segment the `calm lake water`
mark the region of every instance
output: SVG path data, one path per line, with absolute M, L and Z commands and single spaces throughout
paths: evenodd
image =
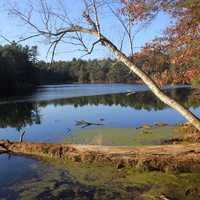
M 183 117 L 175 111 L 165 105 L 161 102 L 145 87 L 141 85 L 115 84 L 108 85 L 100 84 L 74 84 L 70 85 L 48 85 L 39 87 L 34 93 L 24 96 L 4 98 L 0 98 L 0 139 L 19 140 L 21 133 L 25 131 L 24 140 L 28 141 L 55 142 L 59 142 L 69 136 L 83 129 L 88 129 L 97 128 L 97 126 L 91 126 L 84 128 L 76 125 L 76 121 L 81 120 L 97 123 L 102 123 L 101 127 L 122 128 L 128 128 L 141 126 L 143 124 L 152 124 L 158 121 L 170 124 L 173 124 L 185 121 Z M 97 188 L 89 186 L 75 179 L 70 174 L 70 170 L 56 169 L 52 165 L 21 156 L 9 156 L 5 154 L 0 156 L 0 199 L 44 199 L 44 196 L 50 195 L 48 199 L 55 199 L 57 193 L 59 193 L 59 199 L 67 199 L 60 195 L 58 188 L 65 188 L 63 195 L 68 196 L 68 199 L 74 199 L 77 192 L 77 199 L 85 199 L 89 195 L 88 199 L 94 199 L 95 192 Z M 187 87 L 179 86 L 175 88 L 165 87 L 165 92 L 180 102 L 200 117 L 200 91 Z M 48 186 L 37 188 L 36 196 L 30 196 L 26 198 L 26 190 L 33 194 L 32 190 L 38 183 L 42 185 L 44 178 Z M 41 174 L 47 174 L 41 180 Z M 111 191 L 111 196 L 117 191 Z M 128 189 L 124 193 L 129 194 Z M 53 196 L 52 192 L 58 192 Z M 54 172 L 57 179 L 53 177 Z M 51 195 L 46 191 L 51 191 Z M 18 195 L 21 192 L 23 196 Z M 105 192 L 105 188 L 101 192 Z M 45 187 L 50 187 L 49 190 Z
M 182 116 L 159 101 L 146 87 L 139 85 L 127 85 L 123 84 L 107 85 L 99 84 L 93 85 L 75 84 L 73 85 L 49 86 L 40 87 L 36 92 L 29 96 L 11 98 L 2 100 L 0 104 L 0 139 L 19 140 L 21 133 L 25 131 L 24 139 L 28 141 L 59 142 L 70 134 L 72 134 L 83 129 L 79 126 L 76 126 L 76 121 L 81 120 L 85 120 L 91 122 L 104 124 L 100 127 L 124 128 L 137 127 L 147 123 L 152 124 L 158 121 L 170 124 L 174 124 L 178 122 L 183 122 L 184 120 Z M 198 98 L 198 91 L 187 88 L 177 88 L 169 89 L 164 90 L 171 96 L 175 98 L 191 110 L 200 117 L 200 102 Z M 135 93 L 127 96 L 127 91 L 134 91 Z M 85 128 L 87 129 L 96 128 L 96 126 L 92 126 Z

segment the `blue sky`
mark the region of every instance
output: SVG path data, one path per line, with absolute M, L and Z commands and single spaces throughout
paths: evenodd
M 7 0 L 1 0 L 0 5 L 0 28 L 1 26 L 0 34 L 6 36 L 10 41 L 14 40 L 18 40 L 22 35 L 28 35 L 33 33 L 33 31 L 30 27 L 26 26 L 19 20 L 15 17 L 9 14 Z M 163 31 L 170 23 L 170 17 L 163 13 L 160 13 L 150 25 L 135 36 L 134 43 L 135 51 L 139 51 L 139 47 L 144 46 L 146 42 L 149 42 L 157 36 L 161 35 Z M 119 45 L 123 32 L 118 22 L 114 16 L 107 10 L 99 10 L 100 17 L 100 21 L 102 25 L 102 29 L 104 34 L 109 38 L 117 45 Z M 74 57 L 79 58 L 84 54 L 78 51 L 72 51 L 74 48 L 74 46 L 63 44 L 61 44 L 56 51 L 55 60 L 70 60 Z M 82 10 L 82 0 L 63 0 L 66 10 L 70 17 L 76 20 L 79 20 Z M 24 44 L 33 45 L 37 45 L 39 52 L 39 59 L 44 59 L 42 60 L 50 59 L 50 56 L 46 58 L 48 46 L 48 42 L 38 37 L 37 39 L 26 41 L 21 44 L 26 45 Z M 113 55 L 108 51 L 104 48 L 97 46 L 95 50 L 91 55 L 84 57 L 86 59 L 112 57 Z M 32 0 L 15 0 L 18 4 L 22 9 L 27 10 L 27 1 L 29 4 Z M 48 0 L 49 4 L 53 5 L 53 9 L 59 11 L 60 7 L 54 7 L 59 0 Z M 37 14 L 37 16 L 33 17 L 33 20 L 40 25 L 40 18 Z M 127 43 L 125 41 L 123 52 L 127 53 L 129 48 Z M 38 8 L 37 1 L 38 0 L 32 1 L 32 2 L 36 9 Z M 0 38 L 0 44 L 6 44 L 6 41 L 2 38 Z M 87 42 L 90 41 L 94 41 L 90 37 L 86 37 Z M 10 0 L 12 4 L 14 0 Z

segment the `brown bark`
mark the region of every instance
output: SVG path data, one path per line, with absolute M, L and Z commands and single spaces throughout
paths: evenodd
M 152 170 L 166 171 L 170 170 L 182 172 L 195 171 L 200 171 L 200 143 L 192 144 L 165 145 L 158 146 L 136 147 L 108 146 L 86 145 L 52 144 L 40 143 L 18 142 L 3 141 L 0 141 L 1 152 L 8 152 L 12 153 L 29 155 L 33 156 L 54 158 L 64 160 L 70 160 L 78 162 L 98 162 L 112 164 L 118 168 L 126 167 L 130 167 L 138 169 L 147 170 Z

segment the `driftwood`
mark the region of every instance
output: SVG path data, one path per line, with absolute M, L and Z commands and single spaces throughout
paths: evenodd
M 66 134 L 70 134 L 68 133 L 72 131 L 71 130 L 70 128 L 67 128 L 67 130 Z
M 130 91 L 126 93 L 126 96 L 129 96 L 135 94 L 137 92 L 133 91 L 132 92 Z
M 86 120 L 82 120 L 78 121 L 80 120 L 76 121 L 76 125 L 75 123 L 76 126 L 81 126 L 81 128 L 85 128 L 89 126 L 96 125 L 97 126 L 104 125 L 100 123 L 96 123 L 85 121 Z
M 168 126 L 168 124 L 161 122 L 157 121 L 159 122 L 155 122 L 154 125 L 148 124 L 143 124 L 140 126 L 135 129 L 146 129 L 157 128 L 164 127 Z
M 73 161 L 80 162 L 95 162 L 108 163 L 112 164 L 118 168 L 122 168 L 126 166 L 138 169 L 147 170 L 152 170 L 167 171 L 169 170 L 183 172 L 196 171 L 200 171 L 200 143 L 192 144 L 163 145 L 157 146 L 135 147 L 106 146 L 90 145 L 56 144 L 39 143 L 21 142 L 13 142 L 1 140 L 0 141 L 1 152 L 7 152 L 11 153 L 29 155 L 33 156 L 54 158 L 66 160 L 68 159 Z

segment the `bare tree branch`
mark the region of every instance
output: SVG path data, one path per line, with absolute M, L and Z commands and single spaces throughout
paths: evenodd
M 97 45 L 100 41 L 101 43 L 101 39 L 100 39 L 96 41 L 92 44 L 92 45 L 91 49 L 86 51 L 88 52 L 86 54 L 81 57 L 83 57 L 87 55 L 90 55 L 93 51 L 95 47 L 95 45 Z
M 1 37 L 10 44 L 12 44 L 12 40 L 11 42 L 9 39 L 2 35 L 0 35 L 0 37 Z
M 131 54 L 132 56 L 133 54 L 133 42 L 131 28 L 132 28 L 131 25 L 130 21 L 128 24 L 129 24 L 128 27 L 126 25 L 119 15 L 119 13 L 118 15 L 108 3 L 107 5 L 109 9 L 110 9 L 113 14 L 118 20 L 124 29 L 127 34 L 129 41 L 130 48 Z
M 43 35 L 40 33 L 38 34 L 32 35 L 21 39 L 16 42 L 19 43 L 30 39 Z
M 122 51 L 123 47 L 124 40 L 125 38 L 125 34 L 127 33 L 124 32 L 121 42 L 120 47 L 120 51 Z
M 100 37 L 101 33 L 99 19 L 97 11 L 96 2 L 96 0 L 92 0 L 93 4 L 94 11 L 96 20 L 96 28 L 99 36 L 99 40 L 101 36 Z

